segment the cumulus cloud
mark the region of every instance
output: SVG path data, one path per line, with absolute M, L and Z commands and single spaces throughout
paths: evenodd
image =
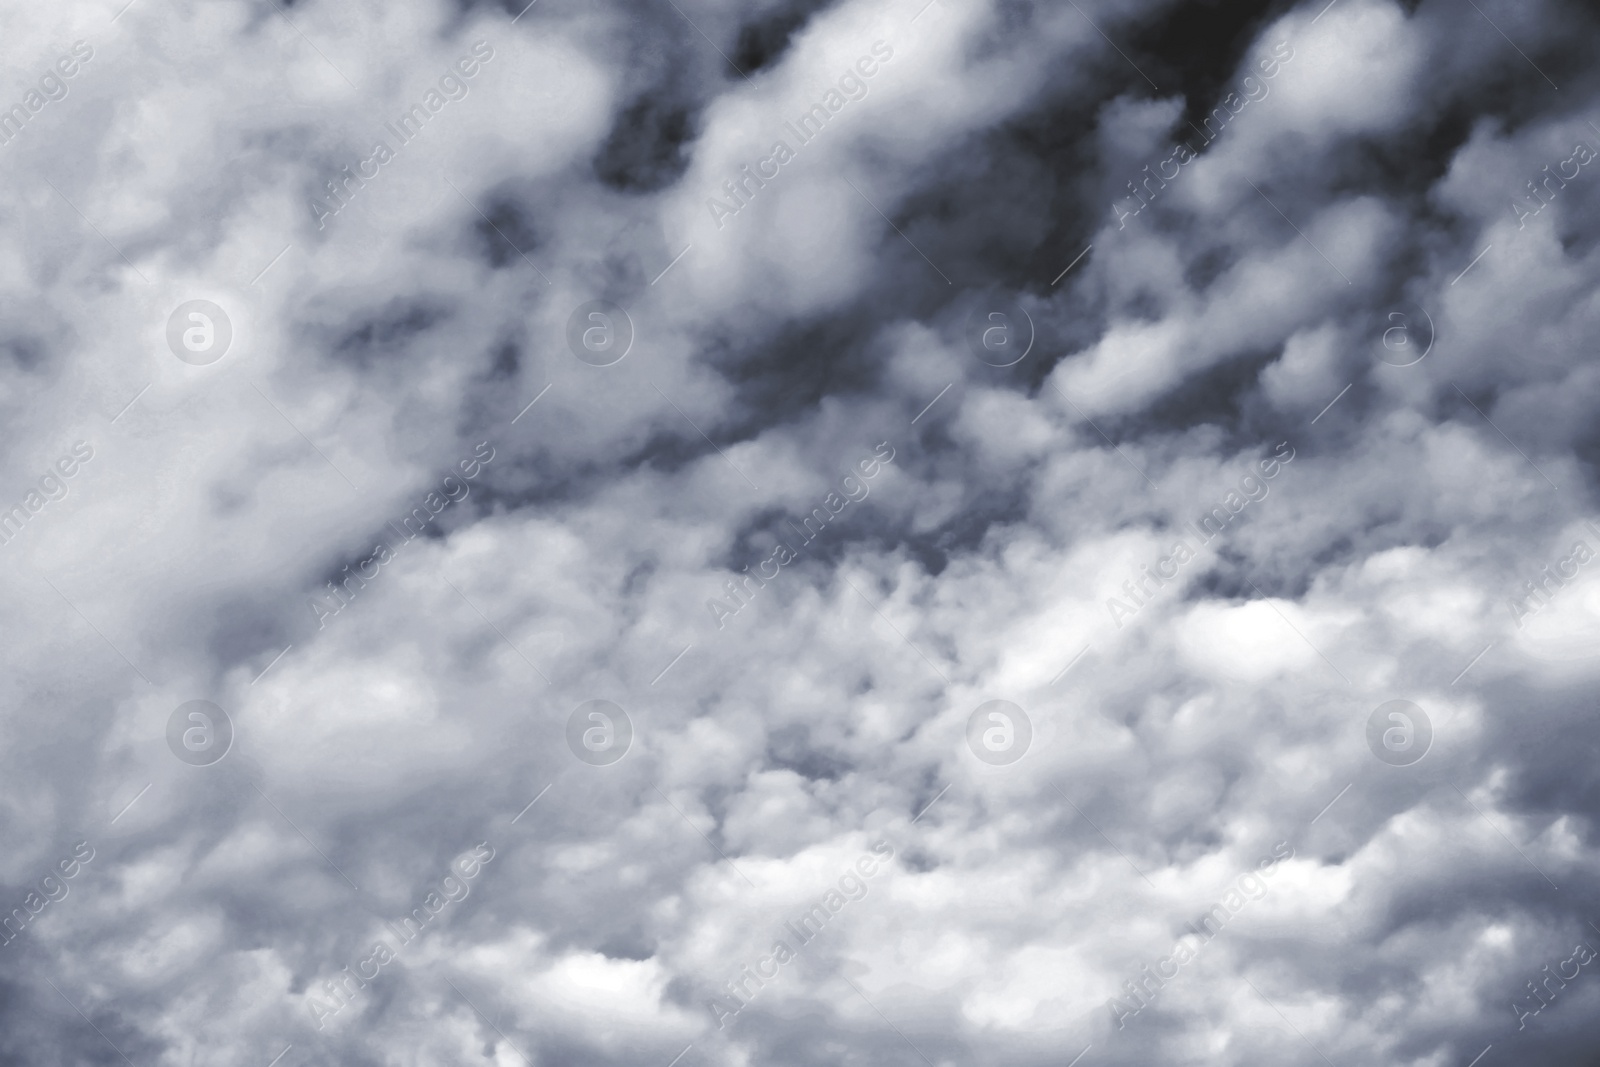
M 495 2 L 134 4 L 58 3 L 14 19 L 0 99 L 0 213 L 16 236 L 0 259 L 0 410 L 6 415 L 0 513 L 7 708 L 0 720 L 0 1058 L 21 1063 L 929 1063 L 1588 1062 L 1596 1013 L 1592 692 L 1600 621 L 1594 337 L 1600 138 L 1589 12 L 1554 2 L 966 3 L 682 0 L 665 6 Z

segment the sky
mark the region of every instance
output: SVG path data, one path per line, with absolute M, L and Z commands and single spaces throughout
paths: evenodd
M 1600 78 L 1591 56 L 1600 14 L 1574 0 L 615 0 L 64 0 L 7 14 L 0 58 L 0 598 L 0 1065 L 675 1067 L 1120 1067 L 1124 1065 L 1593 1065 L 1600 1028 L 1600 720 L 1600 433 Z

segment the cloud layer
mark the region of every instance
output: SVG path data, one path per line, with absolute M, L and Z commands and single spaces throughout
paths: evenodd
M 1146 1064 L 1590 1062 L 1600 995 L 1592 687 L 1600 673 L 1600 510 L 1595 509 L 1600 125 L 1592 11 L 1556 1 L 1282 3 L 702 0 L 657 4 L 116 2 L 51 4 L 13 20 L 0 99 L 0 214 L 14 235 L 0 264 L 0 548 L 6 694 L 0 725 L 0 1064 L 187 1064 Z

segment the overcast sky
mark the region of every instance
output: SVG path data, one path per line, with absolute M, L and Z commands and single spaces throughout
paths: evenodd
M 0 18 L 0 678 L 0 1065 L 670 1067 L 1592 1064 L 1600 1033 L 1600 733 L 1593 702 L 1600 673 L 1600 295 L 1600 14 L 1576 0 L 325 0 L 55 0 Z

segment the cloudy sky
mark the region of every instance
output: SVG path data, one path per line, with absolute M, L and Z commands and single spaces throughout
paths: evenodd
M 0 590 L 0 1064 L 1053 1067 L 1117 1065 L 1590 1065 L 1600 1036 L 1600 730 L 1592 701 L 1600 671 L 1600 295 L 1600 15 L 1576 0 L 142 0 L 61 0 L 10 11 L 0 34 Z

